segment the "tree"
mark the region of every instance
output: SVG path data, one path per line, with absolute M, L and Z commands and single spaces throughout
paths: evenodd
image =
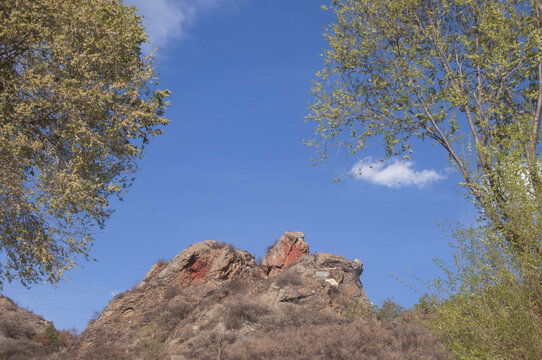
M 430 287 L 434 296 L 422 300 L 421 304 L 432 299 L 430 318 L 425 323 L 459 359 L 539 359 L 542 352 L 542 288 L 540 284 L 540 267 L 533 267 L 534 264 L 540 264 L 540 258 L 536 253 L 523 252 L 519 254 L 508 244 L 504 238 L 487 226 L 474 226 L 466 227 L 458 225 L 452 228 L 454 262 L 450 264 L 439 262 L 443 275 L 435 280 Z
M 371 139 L 382 139 L 385 149 L 385 158 L 403 155 L 408 159 L 412 137 L 432 141 L 442 147 L 464 180 L 464 184 L 485 216 L 506 238 L 509 243 L 519 249 L 528 248 L 542 255 L 539 236 L 526 236 L 522 232 L 523 212 L 516 210 L 517 201 L 506 190 L 507 182 L 519 179 L 528 184 L 523 193 L 514 193 L 519 197 L 533 197 L 533 222 L 542 215 L 542 181 L 539 163 L 542 99 L 541 18 L 540 9 L 530 1 L 508 0 L 333 0 L 331 8 L 337 14 L 337 22 L 329 27 L 325 35 L 331 48 L 324 53 L 325 65 L 311 89 L 316 101 L 310 106 L 309 118 L 316 122 L 316 138 L 308 142 L 325 160 L 329 147 L 341 147 L 352 153 L 363 150 Z M 501 174 L 513 175 L 515 170 L 514 180 Z
M 318 73 L 312 89 L 314 99 L 308 118 L 316 122 L 316 138 L 308 142 L 325 160 L 330 148 L 337 148 L 353 154 L 363 151 L 371 141 L 381 141 L 385 150 L 382 160 L 396 156 L 409 157 L 413 140 L 430 141 L 443 149 L 462 178 L 464 186 L 480 213 L 477 228 L 454 232 L 457 242 L 455 270 L 443 265 L 446 281 L 437 279 L 436 285 L 443 285 L 448 297 L 437 297 L 439 316 L 434 324 L 443 325 L 435 332 L 461 358 L 476 358 L 491 346 L 496 358 L 530 358 L 542 349 L 540 342 L 529 347 L 527 339 L 540 339 L 542 324 L 542 181 L 540 154 L 540 125 L 542 109 L 542 1 L 494 0 L 333 0 L 330 8 L 337 16 L 337 21 L 328 28 L 326 34 L 330 47 L 324 54 L 324 68 Z M 496 343 L 485 341 L 478 335 L 484 331 L 489 334 L 511 334 L 523 323 L 530 336 L 509 336 L 509 343 L 498 349 Z
M 156 89 L 156 80 L 151 57 L 142 57 L 141 46 L 147 36 L 133 7 L 127 7 L 119 0 L 4 0 L 0 5 L 0 282 L 18 279 L 25 285 L 43 280 L 55 283 L 61 279 L 65 271 L 75 266 L 81 257 L 87 258 L 95 228 L 102 227 L 111 213 L 110 198 L 121 194 L 131 183 L 137 159 L 141 157 L 150 137 L 157 135 L 168 121 L 163 116 L 169 91 Z

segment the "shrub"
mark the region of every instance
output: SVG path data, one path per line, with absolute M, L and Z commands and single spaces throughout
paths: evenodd
M 280 330 L 283 331 L 292 328 L 300 328 L 312 325 L 318 325 L 329 324 L 343 321 L 336 313 L 330 312 L 321 312 L 305 308 L 304 307 L 292 304 L 283 304 L 280 310 L 268 313 L 262 317 L 260 321 L 262 329 L 267 332 L 268 331 Z
M 377 319 L 382 322 L 386 323 L 390 323 L 400 318 L 404 312 L 404 308 L 388 298 L 383 302 L 381 307 L 377 309 L 375 314 Z
M 502 234 L 489 226 L 476 225 L 469 227 L 458 225 L 451 228 L 453 255 L 454 261 L 449 265 L 441 261 L 437 262 L 443 272 L 442 276 L 435 279 L 431 288 L 435 306 L 428 325 L 449 349 L 460 359 L 486 358 L 491 359 L 542 359 L 542 290 L 541 281 L 542 255 L 529 248 L 518 253 L 518 248 L 511 247 Z M 533 237 L 527 237 L 539 242 L 542 231 L 541 225 L 517 220 L 527 235 L 531 230 Z
M 240 279 L 235 278 L 228 281 L 227 281 L 223 284 L 224 288 L 225 289 L 231 294 L 239 293 L 246 290 L 248 285 L 246 281 L 241 279 Z
M 372 304 L 370 305 L 362 304 L 357 298 L 346 307 L 344 314 L 346 318 L 351 319 L 377 320 L 387 324 L 402 318 L 405 309 L 401 306 L 395 303 L 393 300 L 389 299 L 384 300 L 381 307 Z
M 363 304 L 362 302 L 355 298 L 351 303 L 347 305 L 344 314 L 345 318 L 350 319 L 358 319 L 371 320 L 377 317 L 376 316 L 377 306 L 372 304 L 368 305 Z
M 164 258 L 161 258 L 159 259 L 155 262 L 155 266 L 156 264 L 159 265 L 161 267 L 163 267 L 170 261 Z
M 185 319 L 193 310 L 193 306 L 185 300 L 179 300 L 168 304 L 166 317 L 167 316 L 177 321 Z
M 276 276 L 275 281 L 274 281 L 276 285 L 282 288 L 282 287 L 289 286 L 289 285 L 294 286 L 301 285 L 302 283 L 301 274 L 295 269 L 291 268 L 287 268 L 284 270 Z
M 171 299 L 180 294 L 181 293 L 181 289 L 179 286 L 175 285 L 172 285 L 167 287 L 164 293 L 164 298 L 167 300 Z
M 98 345 L 87 350 L 84 355 L 79 358 L 79 360 L 98 360 L 96 359 L 105 360 L 123 360 L 124 351 L 117 345 Z
M 34 334 L 32 328 L 29 323 L 22 322 L 22 320 L 16 317 L 12 316 L 5 316 L 0 318 L 0 334 L 3 334 L 5 337 L 14 339 L 23 338 L 31 339 Z
M 279 239 L 275 239 L 273 243 L 270 245 L 266 247 L 266 253 L 267 253 L 276 246 L 279 241 Z
M 285 329 L 277 329 L 267 332 L 265 336 L 238 341 L 226 349 L 224 359 L 248 360 L 253 359 L 323 360 L 328 359 L 357 360 L 381 359 L 392 360 L 412 359 L 427 360 L 436 360 L 453 359 L 448 353 L 437 349 L 438 343 L 432 335 L 420 327 L 413 324 L 401 323 L 393 327 L 386 327 L 375 321 L 354 320 L 356 321 L 336 321 L 331 323 L 298 327 L 289 327 Z
M 48 349 L 42 345 L 31 340 L 25 339 L 20 339 L 0 338 L 0 359 L 13 360 L 42 359 L 46 357 L 48 352 Z
M 268 307 L 263 304 L 258 300 L 246 297 L 239 297 L 232 300 L 225 304 L 223 319 L 225 324 L 228 329 L 238 329 L 246 322 L 257 322 L 261 316 L 265 314 L 269 311 Z
M 231 251 L 237 250 L 236 249 L 233 244 L 222 241 L 218 242 L 218 241 L 215 242 L 210 244 L 211 248 L 216 249 L 221 249 L 226 248 Z
M 87 326 L 89 326 L 97 320 L 101 314 L 101 311 L 97 310 L 93 310 L 93 312 L 88 322 L 87 321 Z
M 35 336 L 34 341 L 35 341 L 45 346 L 53 348 L 57 348 L 66 344 L 65 334 L 59 333 L 52 323 L 50 323 L 43 332 Z

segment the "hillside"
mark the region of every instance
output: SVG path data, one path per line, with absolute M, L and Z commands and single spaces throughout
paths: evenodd
M 415 324 L 407 321 L 382 323 L 371 317 L 363 316 L 363 309 L 370 308 L 371 304 L 359 279 L 363 266 L 359 260 L 350 261 L 340 256 L 324 253 L 311 254 L 301 232 L 286 232 L 270 250 L 259 265 L 252 254 L 215 241 L 206 241 L 194 244 L 170 260 L 157 262 L 137 286 L 115 297 L 96 319 L 89 322 L 88 326 L 78 338 L 65 341 L 60 349 L 48 357 L 52 359 L 343 359 L 448 359 L 447 355 L 435 350 L 437 344 L 433 337 Z M 33 358 L 28 354 L 22 356 L 6 354 L 3 359 Z

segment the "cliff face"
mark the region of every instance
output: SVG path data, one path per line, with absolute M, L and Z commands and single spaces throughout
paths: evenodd
M 171 359 L 226 358 L 229 351 L 244 342 L 263 337 L 270 330 L 286 324 L 326 321 L 344 312 L 348 305 L 355 301 L 362 304 L 370 304 L 359 279 L 362 269 L 362 262 L 348 260 L 340 256 L 322 253 L 310 254 L 302 232 L 287 232 L 269 251 L 261 264 L 257 264 L 252 254 L 215 241 L 206 241 L 194 244 L 167 262 L 158 262 L 153 266 L 139 285 L 115 297 L 96 320 L 92 321 L 82 335 L 80 343 L 72 352 L 76 358 L 87 359 L 108 358 L 136 358 Z

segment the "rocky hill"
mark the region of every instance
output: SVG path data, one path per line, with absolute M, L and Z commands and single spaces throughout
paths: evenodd
M 137 286 L 115 297 L 95 320 L 91 321 L 78 339 L 48 358 L 57 359 L 274 359 L 448 359 L 447 355 L 436 350 L 436 343 L 432 336 L 414 324 L 403 323 L 382 325 L 374 319 L 361 316 L 371 305 L 359 279 L 363 266 L 359 260 L 350 261 L 340 256 L 323 253 L 311 254 L 301 232 L 287 232 L 271 247 L 262 262 L 257 264 L 252 254 L 215 241 L 206 241 L 194 244 L 170 260 L 157 262 Z
M 252 254 L 215 241 L 207 241 L 194 244 L 167 262 L 159 262 L 153 266 L 140 284 L 133 289 L 115 297 L 96 320 L 91 323 L 82 335 L 79 355 L 83 358 L 96 358 L 106 353 L 122 355 L 145 352 L 168 355 L 173 359 L 195 359 L 209 353 L 217 354 L 232 345 L 241 346 L 242 342 L 259 337 L 274 323 L 293 323 L 308 313 L 317 318 L 336 312 L 341 313 L 354 298 L 369 303 L 359 279 L 363 265 L 358 261 L 349 261 L 342 257 L 329 254 L 317 253 L 312 256 L 301 232 L 287 232 L 268 252 L 261 264 L 257 264 Z
M 12 300 L 0 295 L 0 358 L 12 357 L 16 355 L 21 358 L 31 356 L 32 354 L 43 353 L 43 344 L 33 341 L 37 334 L 43 333 L 50 323 L 29 311 L 19 308 Z

